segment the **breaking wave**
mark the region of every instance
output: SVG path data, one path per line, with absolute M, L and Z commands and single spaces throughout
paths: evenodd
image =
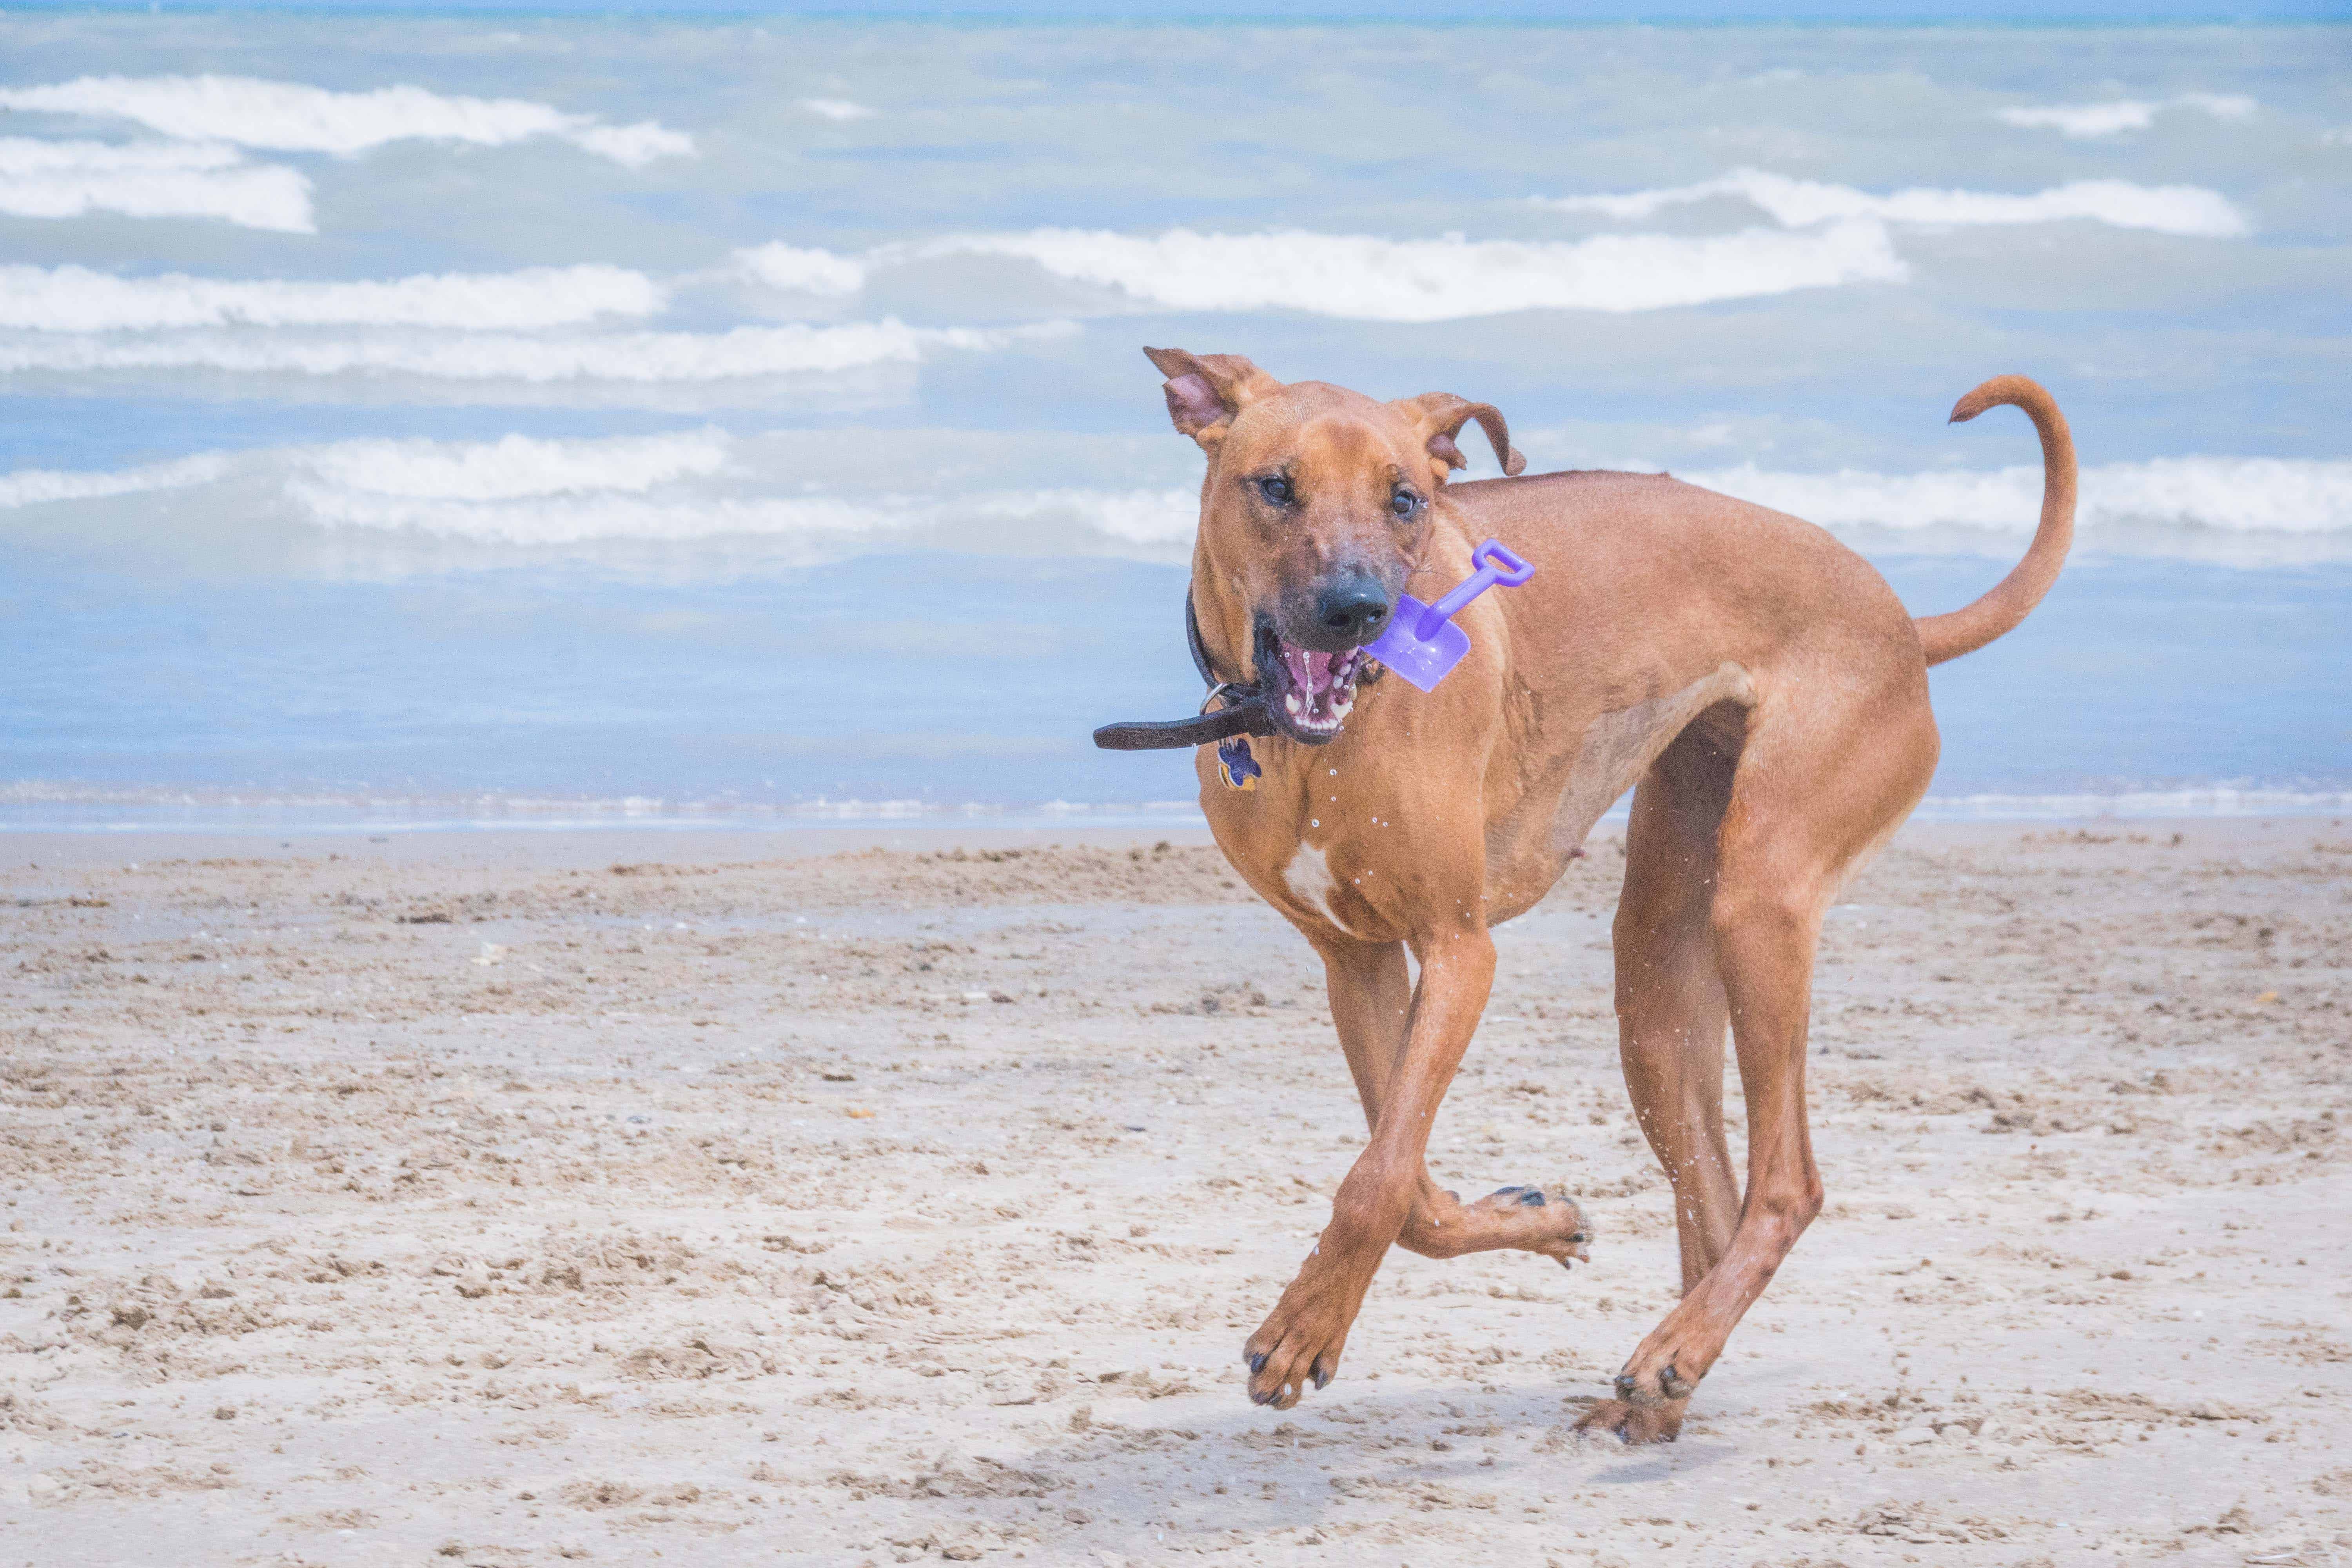
M 1960 795 L 1928 795 L 1914 814 L 1918 819 L 1932 821 L 2069 820 L 2115 818 L 2187 818 L 2335 815 L 2352 809 L 2352 791 L 2261 786 L 2250 784 L 2212 784 L 2164 789 L 2025 795 L 1988 793 Z
M 2352 549 L 2352 460 L 2200 457 L 2101 465 L 2082 469 L 2077 521 L 2085 543 L 2110 544 L 2102 535 L 2126 533 L 2132 524 L 2164 524 L 2238 535 L 2329 536 Z M 2029 534 L 2038 522 L 2042 475 L 2039 466 L 1898 475 L 1851 469 L 1815 474 L 1769 471 L 1751 466 L 1682 476 L 1692 482 L 1780 510 L 1827 527 L 1923 530 L 1947 525 Z
M 71 780 L 0 781 L 0 832 L 107 833 L 240 831 L 384 834 L 529 828 L 552 831 L 678 829 L 793 830 L 888 824 L 893 829 L 1008 827 L 1183 829 L 1206 826 L 1196 802 L 1188 799 L 1095 802 L 1060 800 L 943 802 L 914 798 L 744 798 L 740 794 L 597 796 L 485 791 L 442 795 L 372 790 L 239 788 L 213 785 L 118 785 Z M 966 736 L 958 748 L 968 755 L 977 742 Z
M 645 316 L 665 308 L 667 291 L 643 274 L 618 267 L 587 264 L 493 274 L 421 275 L 384 281 L 221 280 L 178 275 L 129 279 L 80 267 L 0 266 L 0 328 L 75 333 L 239 325 L 268 327 L 354 325 L 524 330 L 574 324 L 604 315 Z
M 31 218 L 71 218 L 100 211 L 142 218 L 184 217 L 220 219 L 251 228 L 293 233 L 314 233 L 310 180 L 296 169 L 247 163 L 235 148 L 216 143 L 135 142 L 127 144 L 0 137 L 0 214 Z
M 158 490 L 180 489 L 215 482 L 229 477 L 237 465 L 230 454 L 210 453 L 168 462 L 111 471 L 67 471 L 31 469 L 0 475 L 0 510 L 70 500 L 98 500 Z
M 2166 101 L 2120 100 L 2084 104 L 2005 107 L 1994 111 L 1998 121 L 2019 129 L 2053 129 L 2072 139 L 2095 139 L 2149 128 L 2159 111 L 2174 108 L 2199 110 L 2217 121 L 2241 121 L 2250 118 L 2260 105 L 2248 96 L 2200 93 L 2184 93 Z
M 1021 549 L 1045 534 L 1092 533 L 1101 542 L 1162 557 L 1190 545 L 1198 498 L 1188 491 L 1123 491 L 1066 488 L 940 495 L 800 495 L 712 493 L 686 487 L 657 494 L 628 493 L 616 487 L 577 496 L 518 495 L 494 503 L 401 494 L 297 477 L 286 488 L 310 522 L 327 528 L 411 531 L 453 542 L 522 547 L 566 547 L 605 542 L 688 542 L 720 539 L 757 539 L 787 542 L 821 555 L 938 542 L 950 534 L 964 547 Z
M 511 434 L 497 441 L 366 440 L 211 455 L 105 474 L 30 470 L 0 476 L 0 510 L 236 484 L 238 507 L 250 508 L 257 494 L 276 497 L 278 520 L 338 531 L 366 531 L 489 546 L 562 547 L 615 541 L 667 545 L 733 537 L 783 542 L 821 556 L 884 541 L 1019 552 L 1045 542 L 1158 559 L 1177 559 L 1190 546 L 1199 503 L 1196 490 L 1064 487 L 930 492 L 806 493 L 804 453 L 708 429 L 657 436 L 551 440 Z M 205 503 L 181 501 L 173 514 L 184 519 Z
M 236 484 L 235 516 L 268 516 L 298 526 L 504 547 L 562 547 L 624 541 L 656 546 L 730 537 L 764 539 L 817 557 L 890 545 L 1019 553 L 1045 548 L 1181 561 L 1190 550 L 1199 504 L 1196 489 L 1076 483 L 1026 488 L 811 488 L 806 442 L 784 436 L 737 437 L 712 427 L 656 436 L 551 440 L 511 434 L 497 441 L 364 440 L 209 455 L 112 472 L 24 471 L 0 476 L 0 510 Z M 2084 547 L 2118 553 L 2221 560 L 2243 564 L 2352 557 L 2352 460 L 2207 457 L 2102 465 L 2084 470 L 2080 518 Z M 1856 538 L 1889 538 L 1902 550 L 1981 550 L 1988 534 L 2006 552 L 2035 526 L 2040 500 L 2040 468 L 1891 474 L 1857 470 L 1802 474 L 1745 467 L 1683 476 L 1696 484 L 1784 510 Z M 171 507 L 173 527 L 205 514 L 207 501 L 193 497 Z
M 761 284 L 782 290 L 832 295 L 853 294 L 863 289 L 868 271 L 861 260 L 818 248 L 803 248 L 778 242 L 735 251 L 733 260 L 740 271 Z
M 877 111 L 868 107 L 845 100 L 824 98 L 812 98 L 799 100 L 798 107 L 821 118 L 838 123 L 844 123 L 874 117 Z
M 1589 213 L 1623 221 L 1646 218 L 1667 207 L 1727 197 L 1744 200 L 1788 227 L 1864 219 L 1902 224 L 1955 226 L 2014 225 L 2085 219 L 2120 227 L 2198 237 L 2239 237 L 2251 231 L 2246 218 L 2224 197 L 2214 191 L 2186 185 L 2148 186 L 2120 180 L 2084 180 L 2024 195 L 1921 187 L 1877 195 L 1844 184 L 1802 180 L 1745 167 L 1720 177 L 1684 185 L 1622 194 L 1534 198 L 1538 205 L 1564 212 Z
M 742 327 L 719 332 L 651 331 L 536 337 L 489 331 L 444 337 L 384 333 L 346 337 L 247 336 L 219 331 L 174 331 L 134 340 L 41 333 L 0 342 L 0 374 L 194 370 L 311 376 L 407 375 L 457 382 L 656 384 L 845 372 L 877 365 L 918 363 L 936 350 L 988 351 L 1024 338 L 1056 335 L 1074 330 L 1063 322 L 1003 329 L 918 328 L 887 317 L 878 321 L 827 326 Z
M 1066 489 L 940 496 L 629 496 L 610 491 L 576 500 L 520 500 L 494 505 L 431 501 L 294 482 L 288 489 L 311 521 L 324 527 L 413 532 L 457 542 L 524 547 L 567 547 L 605 542 L 682 543 L 730 539 L 778 541 L 814 559 L 891 546 L 919 548 L 989 526 L 988 537 L 1015 548 L 1044 534 L 1066 534 L 1087 529 L 1121 546 L 1189 543 L 1196 499 L 1186 492 L 1124 492 Z
M 1114 290 L 1147 306 L 1202 312 L 1287 310 L 1360 321 L 1422 324 L 1541 309 L 1633 313 L 1860 283 L 1906 281 L 1909 268 L 1895 249 L 1886 226 L 2018 225 L 2078 219 L 2175 236 L 2236 238 L 2252 231 L 2246 217 L 2221 194 L 2199 187 L 2088 179 L 2025 195 L 1921 188 L 1883 194 L 1747 169 L 1693 184 L 1621 194 L 1530 198 L 1539 207 L 1622 220 L 1643 219 L 1669 207 L 1726 197 L 1747 201 L 1781 226 L 1717 235 L 1607 234 L 1573 241 L 1412 239 L 1294 231 L 1250 235 L 1174 230 L 1152 236 L 1072 228 L 971 235 L 877 247 L 857 256 L 775 243 L 733 253 L 737 272 L 779 291 L 845 296 L 861 290 L 873 274 L 913 262 L 959 255 L 1024 259 L 1066 281 Z
M 642 437 L 545 439 L 509 435 L 493 443 L 457 443 L 425 439 L 348 441 L 307 450 L 297 459 L 311 477 L 338 490 L 410 500 L 474 502 L 599 491 L 640 493 L 685 478 L 716 475 L 728 462 L 729 441 L 722 432 L 707 431 Z
M 149 77 L 87 76 L 52 85 L 0 89 L 0 108 L 129 120 L 173 137 L 279 151 L 327 153 L 349 157 L 394 141 L 419 139 L 497 146 L 538 137 L 555 137 L 629 167 L 696 153 L 693 137 L 650 121 L 618 126 L 530 100 L 446 96 L 408 84 L 362 91 L 337 91 L 299 83 L 246 77 L 205 75 Z
M 1196 800 L 954 802 L 905 798 L 746 798 L 740 794 L 596 796 L 496 791 L 440 795 L 384 790 L 114 784 L 72 780 L 0 781 L 0 831 L 121 833 L 268 830 L 273 833 L 412 833 L 528 827 L 571 831 L 598 828 L 789 828 L 887 823 L 895 828 L 996 826 L 1184 828 L 1206 826 Z M 1930 795 L 1913 814 L 1920 821 L 2059 822 L 2336 816 L 2352 808 L 2352 791 L 2216 784 L 2107 793 Z M 1621 800 L 1604 818 L 1621 824 L 1628 812 Z
M 1470 240 L 1460 236 L 1409 240 L 1296 231 L 1253 235 L 1206 234 L 1181 228 L 1149 237 L 1102 230 L 1042 229 L 1023 234 L 977 235 L 872 253 L 867 265 L 945 254 L 1025 258 L 1066 280 L 1108 288 L 1157 306 L 1183 310 L 1291 310 L 1367 321 L 1432 322 L 1541 309 L 1631 312 L 1764 296 L 1862 281 L 1901 281 L 1907 274 L 1879 223 L 1854 220 L 1801 235 L 1758 229 L 1719 237 L 1603 236 L 1575 242 Z

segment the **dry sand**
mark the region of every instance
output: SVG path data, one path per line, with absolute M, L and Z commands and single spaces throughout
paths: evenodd
M 2070 829 L 1915 826 L 1830 917 L 1818 989 L 1811 1100 L 1831 1203 L 1707 1381 L 1680 1445 L 1636 1451 L 1567 1431 L 1672 1296 L 1666 1191 L 1631 1122 L 1615 1066 L 1606 933 L 1619 855 L 1604 841 L 1540 910 L 1501 931 L 1502 979 L 1433 1150 L 1449 1185 L 1565 1181 L 1595 1221 L 1594 1263 L 1574 1274 L 1520 1254 L 1387 1263 L 1331 1387 L 1286 1415 L 1247 1405 L 1237 1352 L 1314 1235 L 1363 1133 L 1306 948 L 1197 844 L 790 858 L 806 840 L 716 834 L 244 842 L 17 836 L 0 842 L 0 1564 L 434 1563 L 1330 1563 L 1339 1564 L 2352 1563 L 2352 1373 L 2345 1100 L 2352 1039 L 2352 827 L 2323 820 Z

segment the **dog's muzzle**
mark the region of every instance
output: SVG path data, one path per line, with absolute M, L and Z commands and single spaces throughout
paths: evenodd
M 1272 658 L 1261 655 L 1261 668 L 1272 668 L 1267 701 L 1287 735 L 1310 744 L 1322 744 L 1337 737 L 1354 704 L 1359 679 L 1372 661 L 1360 646 L 1336 653 L 1301 647 L 1268 632 Z
M 1220 680 L 1202 641 L 1188 588 L 1185 609 L 1188 644 L 1197 669 L 1209 689 L 1200 713 L 1185 720 L 1119 721 L 1097 728 L 1092 736 L 1098 749 L 1129 751 L 1196 747 L 1243 736 L 1285 737 L 1308 745 L 1322 745 L 1336 738 L 1352 707 L 1358 689 L 1377 680 L 1383 668 L 1359 646 L 1348 646 L 1332 652 L 1288 644 L 1263 622 L 1258 626 L 1256 654 L 1260 680 L 1248 683 Z M 1368 629 L 1374 618 L 1358 612 L 1359 629 Z M 1389 613 L 1384 597 L 1380 619 Z

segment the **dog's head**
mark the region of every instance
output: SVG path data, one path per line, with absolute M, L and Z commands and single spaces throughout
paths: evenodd
M 1353 703 L 1365 644 L 1379 637 L 1431 540 L 1437 498 L 1450 472 L 1466 464 L 1454 437 L 1475 417 L 1509 475 L 1525 467 L 1497 409 L 1440 392 L 1385 404 L 1325 383 L 1280 384 L 1243 357 L 1147 348 L 1144 352 L 1164 376 L 1167 408 L 1176 430 L 1198 442 L 1209 459 L 1193 568 L 1194 611 L 1220 670 L 1265 681 L 1275 721 L 1293 740 L 1321 745 L 1337 736 Z

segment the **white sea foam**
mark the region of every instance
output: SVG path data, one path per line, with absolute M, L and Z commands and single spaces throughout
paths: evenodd
M 268 327 L 354 325 L 523 330 L 575 324 L 604 316 L 646 316 L 660 310 L 667 301 L 665 289 L 641 273 L 612 266 L 587 264 L 503 273 L 423 275 L 382 281 L 222 280 L 178 275 L 129 279 L 80 267 L 0 266 L 0 328 L 60 332 L 91 332 L 236 325 Z
M 1620 220 L 1640 220 L 1671 206 L 1725 197 L 1744 200 L 1791 228 L 1833 220 L 1874 219 L 1893 223 L 1942 226 L 2013 225 L 2085 219 L 2116 226 L 2190 237 L 2237 237 L 2250 232 L 2246 218 L 2220 193 L 2188 185 L 2148 186 L 2120 180 L 2084 180 L 2023 195 L 1915 187 L 1880 195 L 1844 184 L 1803 180 L 1744 167 L 1717 178 L 1685 185 L 1620 194 L 1536 198 L 1537 204 L 1559 211 L 1594 214 Z
M 211 452 L 173 461 L 111 471 L 83 471 L 26 469 L 0 475 L 0 510 L 62 501 L 98 500 L 159 490 L 178 489 L 215 482 L 230 475 L 236 462 L 233 455 Z
M 693 137 L 650 121 L 619 126 L 530 100 L 447 96 L 408 84 L 360 91 L 336 91 L 299 83 L 242 77 L 206 75 L 151 77 L 89 76 L 50 85 L 0 89 L 0 108 L 126 119 L 173 136 L 267 149 L 353 155 L 394 141 L 421 139 L 496 146 L 541 136 L 559 138 L 634 168 L 663 157 L 693 155 Z
M 70 218 L 104 211 L 139 218 L 187 217 L 220 219 L 257 229 L 300 233 L 313 232 L 310 181 L 299 170 L 247 163 L 236 149 L 218 143 L 133 142 L 125 144 L 0 136 L 0 214 L 32 218 Z
M 227 830 L 281 834 L 416 833 L 485 828 L 568 831 L 604 828 L 793 827 L 878 821 L 945 826 L 981 821 L 995 826 L 1185 826 L 1203 822 L 1196 801 L 959 803 L 905 798 L 747 799 L 732 791 L 710 799 L 694 794 L 601 797 L 482 791 L 439 795 L 369 790 L 241 788 L 209 785 L 126 785 L 74 780 L 0 780 L 0 831 L 120 833 Z M 963 757 L 985 749 L 1027 755 L 1034 742 L 957 737 L 954 749 Z
M 1022 234 L 974 235 L 872 254 L 870 265 L 918 256 L 969 254 L 1023 258 L 1066 279 L 1115 289 L 1156 306 L 1192 310 L 1294 310 L 1355 320 L 1424 323 L 1544 308 L 1628 312 L 1762 296 L 1860 281 L 1897 281 L 1907 275 L 1880 224 L 1860 219 L 1799 235 L 1758 229 L 1720 237 L 1603 236 L 1578 242 L 1473 241 L 1458 236 L 1414 240 L 1294 231 L 1251 235 L 1204 234 L 1181 228 L 1150 237 L 1098 230 L 1042 229 Z
M 1074 329 L 1058 322 L 1008 329 L 917 328 L 888 318 L 877 321 L 829 326 L 744 327 L 719 332 L 622 332 L 537 337 L 490 331 L 448 335 L 383 333 L 344 337 L 257 336 L 206 331 L 173 331 L 139 339 L 37 334 L 0 342 L 0 374 L 212 370 L 250 374 L 406 375 L 462 382 L 582 383 L 698 383 L 749 377 L 836 373 L 890 363 L 914 364 L 938 350 L 988 351 L 1024 338 L 1061 334 Z
M 1199 500 L 1194 489 L 1071 485 L 1021 489 L 810 489 L 806 445 L 707 428 L 651 436 L 552 439 L 510 435 L 496 441 L 363 440 L 203 456 L 110 472 L 27 470 L 0 476 L 0 510 L 236 483 L 236 508 L 251 509 L 256 494 L 283 496 L 287 520 L 340 531 L 402 531 L 483 545 L 556 546 L 624 541 L 659 545 L 740 535 L 806 545 L 820 556 L 850 541 L 984 550 L 1074 549 L 1181 561 L 1192 542 Z M 2080 518 L 2086 549 L 2242 563 L 2352 559 L 2352 460 L 2201 456 L 2096 466 L 2084 470 Z M 1979 548 L 1985 534 L 2020 542 L 2038 521 L 2041 472 L 2024 465 L 1995 470 L 1801 473 L 1745 467 L 1682 475 L 1690 481 L 1862 536 L 1890 531 L 1926 550 Z M 199 503 L 175 503 L 174 520 L 202 513 Z
M 874 117 L 877 111 L 868 107 L 850 100 L 828 98 L 814 98 L 800 100 L 798 107 L 821 118 L 836 122 L 847 122 Z
M 510 434 L 493 443 L 457 443 L 426 439 L 348 441 L 304 450 L 294 460 L 321 485 L 352 493 L 421 500 L 490 501 L 595 492 L 642 493 L 685 479 L 715 476 L 727 463 L 730 444 L 722 431 L 705 431 L 640 437 L 542 439 Z
M 488 504 L 383 495 L 295 480 L 287 489 L 311 521 L 326 527 L 414 532 L 477 544 L 545 547 L 616 541 L 671 544 L 733 536 L 782 537 L 808 544 L 888 531 L 898 521 L 885 510 L 833 497 L 635 496 L 609 491 L 566 499 L 535 498 Z
M 566 498 L 534 496 L 493 503 L 397 495 L 296 479 L 286 489 L 314 523 L 331 528 L 412 532 L 476 544 L 557 547 L 614 542 L 678 544 L 725 538 L 777 540 L 827 554 L 846 544 L 867 549 L 893 537 L 927 544 L 951 530 L 965 548 L 989 544 L 1018 550 L 1045 530 L 1066 536 L 1090 526 L 1104 539 L 1126 546 L 1189 542 L 1195 497 L 1067 489 L 938 496 L 751 495 L 684 491 L 635 495 L 609 490 Z
M 2352 792 L 2218 784 L 2161 790 L 2035 795 L 1997 794 L 1926 797 L 1915 815 L 1926 820 L 2072 820 L 2114 818 L 2189 818 L 2334 815 L 2352 809 Z
M 227 830 L 284 834 L 442 832 L 472 828 L 564 830 L 775 826 L 864 822 L 1067 826 L 1076 818 L 1104 826 L 1197 826 L 1202 820 L 1196 801 L 954 803 L 909 799 L 746 799 L 733 792 L 718 797 L 639 795 L 597 797 L 482 791 L 437 795 L 384 791 L 96 784 L 81 780 L 20 779 L 0 782 L 0 830 L 124 834 Z M 1930 795 L 1916 809 L 1919 820 L 2064 822 L 2337 816 L 2352 809 L 2352 791 L 2219 784 L 2113 793 Z M 1622 801 L 1606 815 L 1622 823 L 1627 808 Z
M 1179 558 L 1192 540 L 1199 505 L 1196 490 L 1064 487 L 950 493 L 799 493 L 794 464 L 748 465 L 721 433 L 708 431 L 654 437 L 550 443 L 511 437 L 499 443 L 353 442 L 286 454 L 289 490 L 314 521 L 334 527 L 414 530 L 445 538 L 511 544 L 564 544 L 593 540 L 679 542 L 730 535 L 815 539 L 951 533 L 961 548 L 1024 550 L 1043 538 L 1093 539 L 1100 548 L 1157 559 Z M 2352 553 L 2352 461 L 2198 457 L 2099 466 L 2084 470 L 2080 517 L 2085 544 L 2129 552 L 2190 553 L 2166 529 L 2224 535 L 2245 561 L 2263 559 L 2266 541 L 2284 545 L 2281 558 L 2308 558 L 2312 542 L 2332 554 Z M 1746 468 L 1684 476 L 1703 486 L 1770 505 L 1832 529 L 1892 529 L 1919 534 L 1947 525 L 2023 537 L 2038 521 L 2041 470 L 2023 466 L 1998 470 L 1888 475 L 1860 470 L 1809 475 Z
M 980 497 L 970 508 L 974 521 L 1028 522 L 1049 517 L 1069 518 L 1116 543 L 1143 546 L 1189 546 L 1196 531 L 1199 513 L 1199 492 L 1189 489 L 1104 490 L 1071 488 L 1000 493 Z M 962 509 L 961 503 L 950 503 L 946 510 L 950 514 Z
M 2250 119 L 2259 108 L 2259 102 L 2251 96 L 2191 92 L 2178 96 L 2171 101 L 2176 105 L 2200 110 L 2219 121 L 2240 121 Z
M 2101 532 L 2126 533 L 2132 524 L 2168 524 L 2230 534 L 2329 535 L 2352 545 L 2352 460 L 2198 456 L 2095 466 L 2082 470 L 2078 521 L 2087 542 L 2098 542 Z M 1824 526 L 1921 530 L 1947 524 L 2028 534 L 2038 523 L 2042 476 L 2039 466 L 1895 475 L 1853 469 L 1825 473 L 1778 472 L 1749 466 L 1680 476 L 1694 483 L 1787 511 Z
M 802 446 L 748 446 L 714 428 L 652 436 L 554 439 L 509 435 L 493 442 L 366 439 L 205 456 L 110 472 L 29 470 L 0 476 L 0 510 L 232 484 L 238 516 L 303 523 L 341 533 L 406 534 L 471 546 L 551 548 L 604 544 L 680 545 L 727 538 L 761 539 L 815 560 L 895 539 L 917 550 L 951 541 L 956 548 L 1020 551 L 1044 543 L 1174 561 L 1190 547 L 1198 500 L 1193 489 L 1024 489 L 808 493 Z M 212 501 L 175 500 L 171 519 L 205 514 Z
M 2158 113 L 2168 108 L 2194 109 L 2220 121 L 2241 121 L 2251 117 L 2260 106 L 2252 97 L 2191 92 L 2164 101 L 2121 100 L 2083 104 L 2005 107 L 1995 110 L 1995 117 L 2006 124 L 2021 129 L 2053 129 L 2073 139 L 2095 139 L 2150 128 Z
M 867 267 L 860 260 L 819 248 L 803 248 L 778 242 L 735 251 L 733 258 L 739 269 L 761 283 L 778 289 L 831 295 L 852 294 L 864 288 Z

